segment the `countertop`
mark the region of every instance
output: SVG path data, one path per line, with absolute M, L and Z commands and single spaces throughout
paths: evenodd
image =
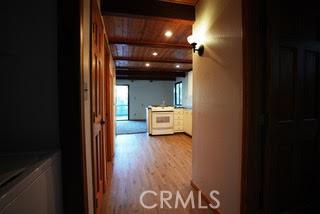
M 181 106 L 183 107 L 177 106 L 162 106 L 165 107 L 174 107 L 176 109 L 188 109 L 192 110 L 192 107 L 187 107 Z M 147 109 L 151 109 L 151 107 L 162 107 L 160 106 L 148 106 Z

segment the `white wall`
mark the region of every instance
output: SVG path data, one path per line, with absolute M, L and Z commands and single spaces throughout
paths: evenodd
M 178 77 L 176 81 L 177 82 L 183 81 L 182 82 L 182 88 L 183 86 L 182 93 L 182 106 L 188 108 L 192 108 L 192 102 L 193 84 L 193 72 L 191 71 L 189 72 L 187 72 L 186 77 Z
M 243 97 L 242 74 L 242 29 L 241 0 L 200 0 L 196 7 L 196 21 L 193 27 L 193 32 L 205 46 L 204 56 L 200 57 L 196 54 L 193 55 L 193 78 L 194 82 L 193 91 L 193 147 L 192 178 L 194 182 L 207 196 L 211 190 L 218 190 L 220 194 L 219 198 L 221 202 L 221 213 L 228 214 L 240 214 L 241 164 L 242 138 L 242 101 Z
M 129 109 L 130 107 L 129 118 L 132 120 L 146 120 L 146 112 L 145 108 L 150 105 L 158 105 L 162 104 L 163 99 L 167 105 L 173 105 L 173 93 L 174 81 L 152 81 L 152 82 L 145 80 L 133 80 L 135 81 L 127 80 L 117 80 L 117 84 L 125 84 L 129 85 Z

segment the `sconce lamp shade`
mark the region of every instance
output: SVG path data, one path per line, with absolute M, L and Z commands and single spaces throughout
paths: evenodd
M 199 56 L 202 56 L 204 52 L 204 46 L 200 44 L 201 45 L 198 45 L 199 48 L 195 48 L 197 47 L 197 42 L 194 36 L 192 35 L 191 35 L 187 37 L 187 40 L 188 42 L 191 46 L 193 50 L 193 52 L 196 52 L 197 51 Z
M 187 37 L 187 40 L 189 44 L 191 44 L 196 43 L 193 35 L 191 35 Z

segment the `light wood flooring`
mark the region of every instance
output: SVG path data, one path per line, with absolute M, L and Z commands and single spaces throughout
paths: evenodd
M 161 191 L 165 190 L 173 192 L 173 199 L 169 201 L 171 206 L 175 206 L 176 191 L 179 191 L 185 200 L 192 189 L 190 185 L 191 177 L 191 164 L 192 160 L 191 155 L 192 153 L 191 138 L 183 134 L 179 134 L 164 136 L 149 136 L 145 133 L 143 134 L 117 135 L 116 142 L 115 155 L 113 165 L 108 167 L 109 183 L 107 195 L 107 213 L 123 214 L 138 213 L 170 213 L 174 214 L 183 213 L 214 213 L 209 209 L 195 209 L 191 207 L 191 203 L 185 210 L 180 203 L 178 209 L 173 208 L 169 209 L 166 205 L 164 209 L 160 209 L 160 204 L 159 196 Z M 157 203 L 159 206 L 153 209 L 146 209 L 141 206 L 139 202 L 140 194 L 146 190 L 151 190 L 156 192 L 158 196 L 149 194 L 143 199 L 147 205 L 151 205 Z M 206 205 L 204 199 L 201 205 Z M 194 195 L 197 196 L 197 192 L 194 191 Z

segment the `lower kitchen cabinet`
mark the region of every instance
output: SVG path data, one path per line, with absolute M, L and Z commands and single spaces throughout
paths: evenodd
M 192 109 L 184 109 L 184 132 L 192 136 Z
M 192 109 L 189 109 L 179 108 L 174 110 L 174 131 L 175 133 L 179 133 L 184 132 L 191 136 L 192 136 Z
M 184 109 L 180 108 L 182 109 L 175 109 L 174 112 L 174 132 L 176 133 L 180 132 L 184 132 Z

